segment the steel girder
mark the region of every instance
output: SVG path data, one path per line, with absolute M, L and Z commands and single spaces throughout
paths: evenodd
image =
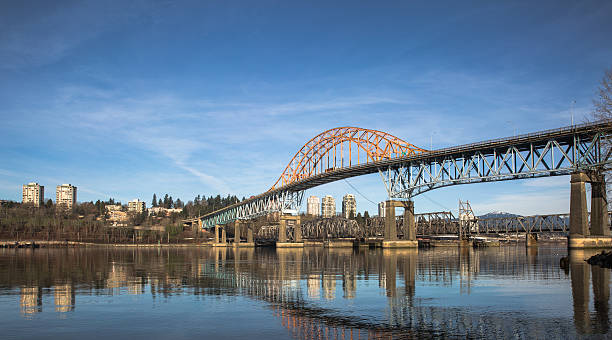
M 214 214 L 208 215 L 202 218 L 202 228 L 206 229 L 219 225 L 230 223 L 236 220 L 256 218 L 257 217 L 266 215 L 270 213 L 291 210 L 299 211 L 302 202 L 304 191 L 276 191 L 262 196 L 255 200 L 251 200 L 245 203 L 238 203 Z
M 490 141 L 481 146 L 473 145 L 432 151 L 429 156 L 413 160 L 407 159 L 398 164 L 378 169 L 391 199 L 410 199 L 419 194 L 438 188 L 452 185 L 562 175 L 567 175 L 576 171 L 597 171 L 612 162 L 611 152 L 609 147 L 610 127 L 607 129 L 569 135 L 565 134 L 543 133 L 539 139 L 537 134 L 527 135 L 496 141 Z

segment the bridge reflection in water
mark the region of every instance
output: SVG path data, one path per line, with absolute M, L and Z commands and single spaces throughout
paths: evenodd
M 587 251 L 571 251 L 568 272 L 559 267 L 559 259 L 566 249 L 550 247 L 526 248 L 518 246 L 479 250 L 454 248 L 430 250 L 366 250 L 309 248 L 297 249 L 249 249 L 245 248 L 171 249 L 138 250 L 134 249 L 73 249 L 63 250 L 43 249 L 14 252 L 0 251 L 0 258 L 4 271 L 0 278 L 0 286 L 13 291 L 25 317 L 44 312 L 78 313 L 80 296 L 150 294 L 152 298 L 163 297 L 171 300 L 175 296 L 244 296 L 266 306 L 291 338 L 303 339 L 347 339 L 432 337 L 562 338 L 588 334 L 609 334 L 610 271 L 587 264 L 584 259 L 592 254 Z M 54 309 L 44 310 L 45 293 L 55 298 Z

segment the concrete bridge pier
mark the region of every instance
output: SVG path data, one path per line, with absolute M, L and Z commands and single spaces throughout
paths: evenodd
M 610 236 L 608 213 L 608 204 L 606 194 L 606 184 L 604 175 L 599 174 L 599 175 L 590 176 L 596 181 L 591 181 L 591 234 L 597 236 Z
M 215 225 L 214 237 L 214 241 L 212 245 L 214 247 L 223 247 L 227 245 L 225 241 L 225 228 L 219 225 Z M 221 229 L 221 240 L 220 242 L 219 236 L 220 230 Z
M 286 215 L 281 215 L 279 223 L 278 234 L 278 240 L 276 243 L 276 248 L 301 248 L 305 245 L 302 241 L 301 229 L 300 220 L 300 216 Z M 294 235 L 292 242 L 287 239 L 287 225 L 289 221 L 293 225 Z
M 385 205 L 385 227 L 383 245 L 382 243 L 383 248 L 418 248 L 418 243 L 416 239 L 416 234 L 414 214 L 414 201 L 403 202 L 405 201 L 386 200 Z M 404 208 L 404 223 L 406 231 L 405 237 L 402 241 L 398 239 L 395 215 L 395 209 L 396 207 Z
M 603 174 L 588 174 L 584 172 L 578 172 L 571 175 L 570 210 L 570 234 L 568 237 L 568 248 L 612 248 L 612 238 L 610 234 L 608 222 L 605 180 Z M 589 231 L 589 224 L 586 195 L 586 183 L 591 183 L 591 227 Z
M 234 246 L 237 247 L 254 247 L 253 237 L 252 230 L 248 224 L 244 221 L 240 220 L 236 220 L 234 223 Z M 247 238 L 247 242 L 241 242 L 242 226 L 246 224 L 248 231 Z
M 251 226 L 250 224 L 247 230 L 247 243 L 252 243 L 254 245 L 253 228 L 252 224 Z

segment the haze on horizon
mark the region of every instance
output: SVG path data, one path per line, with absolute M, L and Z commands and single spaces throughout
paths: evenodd
M 209 2 L 189 1 L 102 2 L 44 1 L 2 2 L 0 10 L 0 199 L 21 200 L 21 185 L 34 181 L 46 186 L 46 198 L 54 198 L 55 186 L 66 182 L 78 186 L 78 201 L 114 198 L 126 202 L 136 197 L 150 204 L 153 193 L 191 201 L 196 195 L 251 196 L 269 189 L 295 153 L 307 140 L 327 129 L 340 126 L 355 126 L 388 132 L 418 146 L 439 148 L 570 125 L 572 113 L 576 122 L 584 122 L 592 108 L 591 100 L 605 69 L 612 67 L 612 2 L 603 0 L 586 2 L 556 1 L 497 3 L 485 1 L 461 2 L 443 1 L 432 4 L 392 1 L 382 3 L 258 1 Z M 569 212 L 569 177 L 549 178 L 447 187 L 416 197 L 416 212 L 457 210 L 457 199 L 469 200 L 477 214 L 500 210 L 524 215 Z M 378 174 L 333 183 L 306 191 L 306 196 L 333 194 L 339 203 L 346 192 L 356 195 L 358 211 L 376 212 L 375 203 L 385 199 L 386 192 Z

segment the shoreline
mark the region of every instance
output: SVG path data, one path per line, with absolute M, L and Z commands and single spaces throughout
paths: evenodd
M 22 240 L 18 241 L 14 240 L 0 240 L 0 249 L 25 249 L 48 248 L 65 248 L 88 247 L 102 247 L 125 248 L 156 248 L 154 247 L 166 248 L 170 247 L 195 248 L 213 247 L 215 244 L 211 241 L 199 243 L 109 243 L 101 243 L 72 241 Z M 427 246 L 434 247 L 443 245 L 435 243 L 448 243 L 448 246 L 457 246 L 457 240 L 446 241 L 448 242 L 432 240 L 421 240 L 424 241 L 419 247 Z M 538 244 L 567 244 L 567 240 L 559 239 L 554 239 L 550 240 L 539 240 Z M 500 242 L 496 247 L 513 246 L 524 242 L 524 240 L 512 240 L 509 242 Z M 228 243 L 228 248 L 234 244 Z
M 3 248 L 17 249 L 22 248 L 26 249 L 41 248 L 55 248 L 78 247 L 149 247 L 147 248 L 156 247 L 212 247 L 212 242 L 198 243 L 161 243 L 157 244 L 143 243 L 101 243 L 72 241 L 57 241 L 35 240 L 22 240 L 18 241 L 14 240 L 10 241 L 4 240 L 0 240 L 0 249 Z

